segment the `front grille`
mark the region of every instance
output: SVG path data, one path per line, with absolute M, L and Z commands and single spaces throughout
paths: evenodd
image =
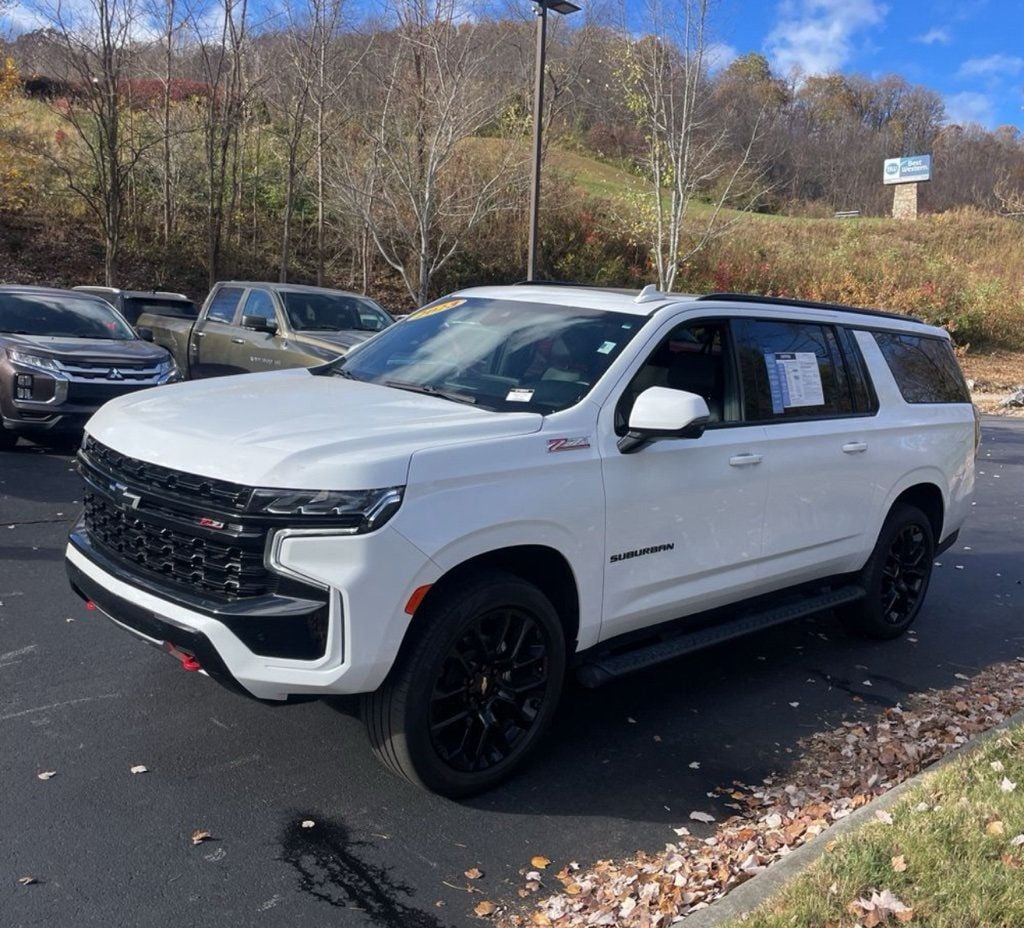
M 141 389 L 145 386 L 127 380 L 119 382 L 98 381 L 84 382 L 73 381 L 68 384 L 68 404 L 98 406 L 110 400 Z
M 192 593 L 201 592 L 228 600 L 265 595 L 269 590 L 269 577 L 263 561 L 266 531 L 242 532 L 235 537 L 215 538 L 212 530 L 207 534 L 187 526 L 189 516 L 161 508 L 140 505 L 139 509 L 123 508 L 100 493 L 90 490 L 84 496 L 84 523 L 90 542 L 114 559 L 131 565 L 167 583 L 182 587 Z
M 137 362 L 95 362 L 79 360 L 62 360 L 57 362 L 60 369 L 74 380 L 127 383 L 150 384 L 166 372 L 157 361 Z
M 94 465 L 113 479 L 132 484 L 135 488 L 150 491 L 166 497 L 175 497 L 192 505 L 210 503 L 221 509 L 237 512 L 245 512 L 252 494 L 252 488 L 226 481 L 186 473 L 135 459 L 121 454 L 95 440 L 92 436 L 87 436 L 82 451 Z

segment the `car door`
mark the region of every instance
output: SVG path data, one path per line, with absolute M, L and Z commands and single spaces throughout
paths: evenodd
M 244 372 L 232 360 L 233 349 L 232 338 L 236 337 L 236 322 L 239 318 L 241 300 L 244 293 L 244 288 L 235 286 L 220 286 L 212 296 L 203 315 L 194 326 L 190 346 L 190 371 L 193 378 L 220 376 Z
M 727 321 L 719 319 L 667 325 L 655 347 L 637 367 L 625 387 L 612 395 L 599 416 L 606 513 L 604 608 L 601 636 L 607 638 L 743 598 L 752 593 L 758 580 L 767 485 L 764 463 L 766 439 L 764 426 L 742 423 L 737 374 Z M 617 443 L 627 426 L 629 409 L 637 396 L 649 386 L 665 386 L 700 394 L 707 400 L 712 419 L 700 438 L 657 440 L 631 454 L 622 454 Z
M 238 366 L 247 371 L 256 372 L 296 366 L 297 362 L 288 348 L 287 339 L 279 333 L 282 321 L 275 297 L 270 290 L 262 288 L 249 288 L 244 301 L 240 321 L 248 317 L 261 317 L 276 327 L 274 332 L 262 331 L 240 325 L 233 339 L 235 360 Z
M 768 436 L 763 468 L 769 486 L 765 517 L 763 574 L 774 586 L 781 587 L 859 568 L 852 560 L 865 549 L 864 536 L 873 506 L 877 482 L 872 473 L 871 408 L 866 408 L 860 370 L 847 359 L 850 344 L 838 327 L 817 321 L 774 319 L 735 319 L 733 329 L 738 352 L 747 421 L 762 423 Z

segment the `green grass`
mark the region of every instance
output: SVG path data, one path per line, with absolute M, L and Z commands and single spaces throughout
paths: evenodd
M 1024 731 L 1019 729 L 999 737 L 966 759 L 959 759 L 927 778 L 892 809 L 893 825 L 876 821 L 835 842 L 816 863 L 745 920 L 730 921 L 725 928 L 850 928 L 858 921 L 847 909 L 852 901 L 887 888 L 915 912 L 910 924 L 919 928 L 1019 928 L 1024 924 L 1024 868 L 1024 848 L 1012 845 L 1012 838 L 1024 832 Z M 999 788 L 1004 776 L 1020 786 L 1008 793 Z M 902 855 L 906 871 L 894 870 L 893 859 Z M 1005 767 L 1000 773 L 991 767 L 996 760 Z M 893 917 L 885 925 L 898 924 Z

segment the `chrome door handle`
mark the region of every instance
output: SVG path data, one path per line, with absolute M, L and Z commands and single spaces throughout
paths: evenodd
M 233 338 L 232 337 L 231 342 L 235 344 L 245 344 L 245 340 L 241 338 Z
M 867 442 L 858 441 L 853 442 L 848 442 L 842 446 L 842 452 L 849 454 L 860 453 L 866 451 L 868 447 Z
M 195 338 L 201 338 L 205 337 L 205 332 L 201 331 L 199 332 L 195 332 L 193 336 Z
M 743 453 L 730 457 L 729 462 L 730 466 L 739 467 L 755 465 L 761 463 L 763 455 L 751 453 Z

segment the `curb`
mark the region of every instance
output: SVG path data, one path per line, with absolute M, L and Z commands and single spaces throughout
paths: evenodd
M 951 763 L 969 757 L 985 744 L 1009 729 L 1024 724 L 1024 709 L 1009 717 L 997 726 L 977 736 L 958 749 L 951 751 L 937 761 L 837 822 L 812 840 L 769 866 L 764 872 L 741 884 L 707 908 L 679 920 L 678 924 L 685 924 L 687 928 L 714 928 L 729 920 L 746 915 L 776 894 L 788 882 L 801 873 L 822 856 L 830 843 L 874 819 L 877 811 L 888 810 L 932 773 Z

